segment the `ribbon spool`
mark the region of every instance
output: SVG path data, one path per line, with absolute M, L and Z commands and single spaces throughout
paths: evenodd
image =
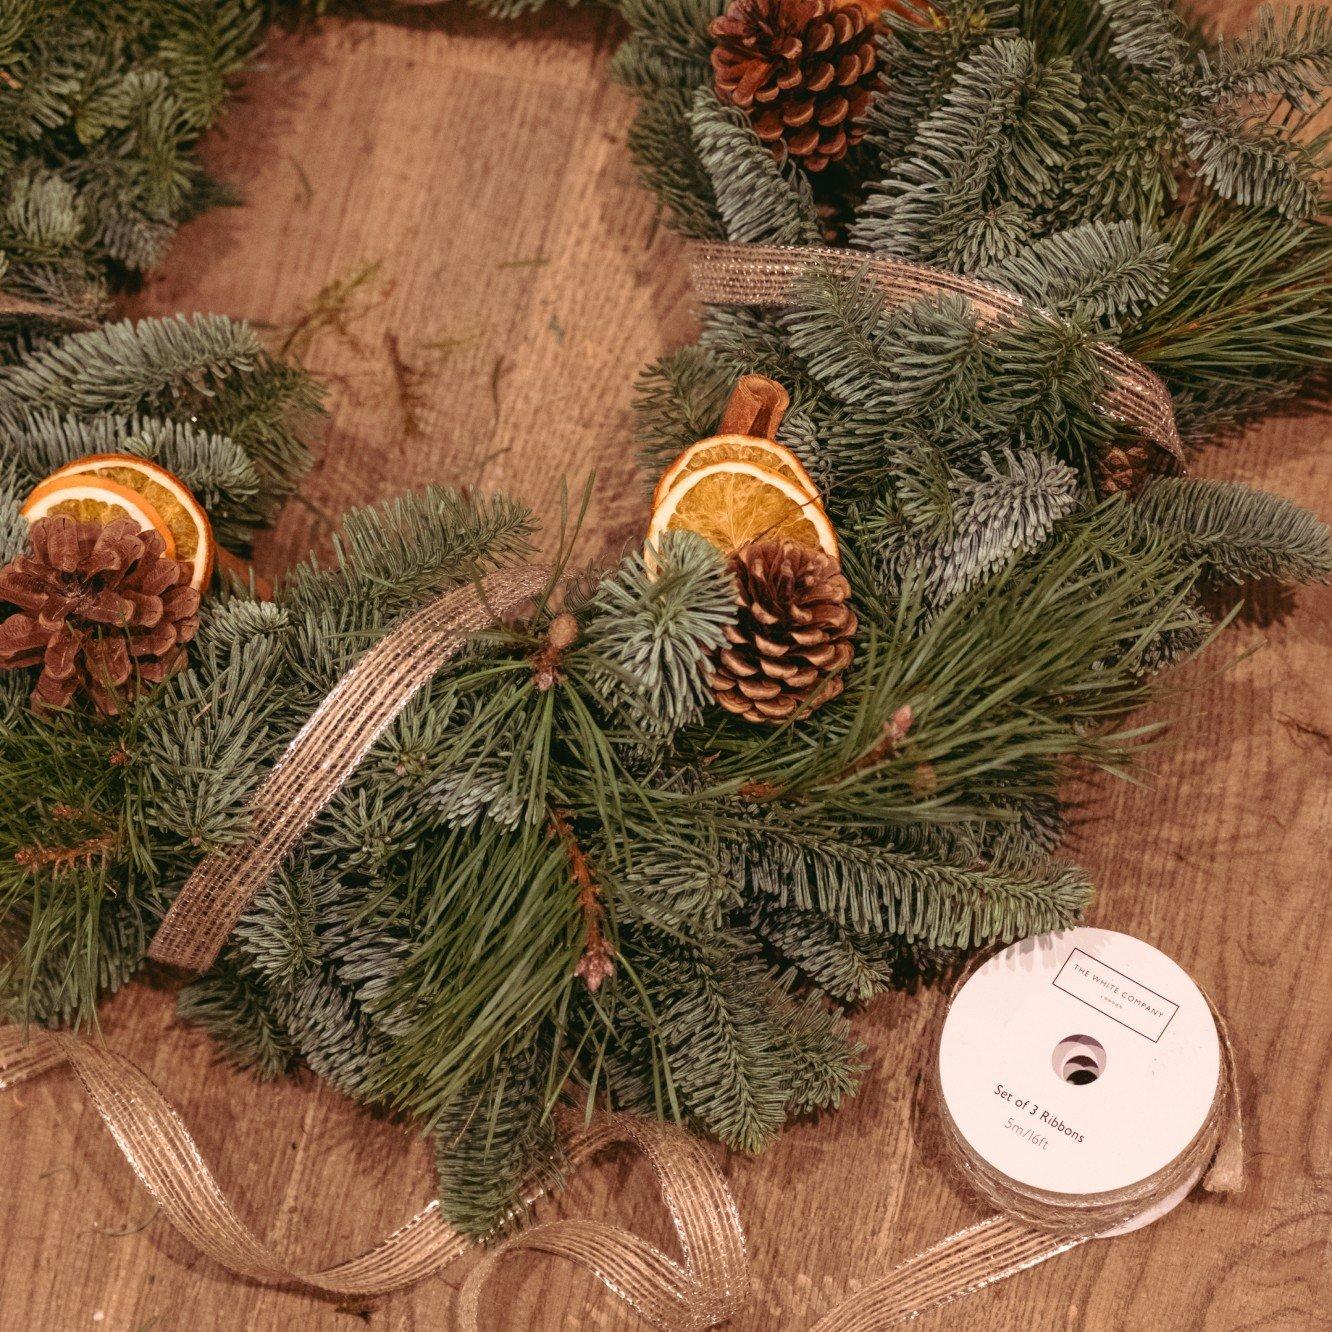
M 941 1028 L 934 1072 L 940 1126 L 952 1165 L 995 1214 L 912 1256 L 828 1313 L 814 1332 L 878 1332 L 975 1293 L 1088 1241 L 1127 1233 L 1166 1215 L 1200 1182 L 1214 1192 L 1239 1191 L 1243 1182 L 1242 1134 L 1233 1053 L 1224 1022 L 1207 996 L 1177 964 L 1149 944 L 1113 931 L 1081 927 L 1023 941 L 997 952 L 967 975 L 954 993 Z
M 941 1117 L 965 1176 L 986 1198 L 1038 1228 L 1109 1236 L 1126 1233 L 1166 1214 L 1190 1192 L 1208 1166 L 1227 1104 L 1222 1042 L 1209 1000 L 1187 974 L 1159 950 L 1130 936 L 1102 929 L 1079 928 L 1021 942 L 994 955 L 970 975 L 953 997 L 940 1035 L 938 1074 Z

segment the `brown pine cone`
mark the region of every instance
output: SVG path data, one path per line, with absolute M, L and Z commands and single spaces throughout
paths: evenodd
M 20 608 L 0 623 L 0 670 L 42 666 L 32 697 L 37 708 L 62 709 L 82 690 L 103 715 L 114 715 L 146 686 L 160 682 L 184 660 L 185 645 L 197 631 L 200 595 L 190 584 L 190 566 L 165 556 L 165 545 L 159 533 L 141 530 L 131 519 L 104 524 L 60 515 L 41 519 L 31 526 L 29 551 L 0 569 L 0 600 Z
M 1177 460 L 1153 441 L 1140 434 L 1116 442 L 1095 456 L 1094 463 L 1098 492 L 1104 496 L 1124 493 L 1131 496 L 1139 490 L 1149 477 L 1178 471 Z
M 787 153 L 812 173 L 842 158 L 866 133 L 861 120 L 870 102 L 876 79 L 876 46 L 872 19 L 856 0 L 734 0 L 726 12 L 711 22 L 710 33 L 716 43 L 711 57 L 718 98 L 747 112 L 757 134 L 780 160 Z
M 812 711 L 842 692 L 842 675 L 853 657 L 852 639 L 859 624 L 849 601 L 850 588 L 837 562 L 822 552 L 787 541 L 762 539 L 746 544 L 730 558 L 740 606 L 737 622 L 726 630 L 728 645 L 719 652 L 710 684 L 721 706 L 753 722 L 779 721 L 801 711 Z

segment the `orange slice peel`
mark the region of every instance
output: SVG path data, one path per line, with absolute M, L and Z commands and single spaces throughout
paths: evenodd
M 190 490 L 173 474 L 151 461 L 129 454 L 101 454 L 84 457 L 57 470 L 32 492 L 21 512 L 32 521 L 55 512 L 104 522 L 130 516 L 144 528 L 156 530 L 164 540 L 167 556 L 192 564 L 191 586 L 201 591 L 210 579 L 217 548 L 207 515 Z
M 788 448 L 768 438 L 739 434 L 722 434 L 698 441 L 678 455 L 663 474 L 654 492 L 653 505 L 659 504 L 674 485 L 685 476 L 708 466 L 726 462 L 747 462 L 778 474 L 816 501 L 820 500 L 818 489 L 797 456 Z
M 127 487 L 104 480 L 86 480 L 77 476 L 46 480 L 33 491 L 21 509 L 21 514 L 31 522 L 53 515 L 63 515 L 86 521 L 106 523 L 121 519 L 131 519 L 144 530 L 155 530 L 162 536 L 168 558 L 176 558 L 174 537 L 161 516 L 143 497 Z
M 684 472 L 654 506 L 647 535 L 649 570 L 657 570 L 653 548 L 666 531 L 683 530 L 695 532 L 728 555 L 747 542 L 762 537 L 791 541 L 822 550 L 835 561 L 839 555 L 836 534 L 820 502 L 778 472 L 741 461 L 728 461 Z

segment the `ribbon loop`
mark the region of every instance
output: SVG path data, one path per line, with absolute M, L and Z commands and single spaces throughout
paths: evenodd
M 847 279 L 866 271 L 878 290 L 893 304 L 905 304 L 941 295 L 960 295 L 967 299 L 985 322 L 1010 323 L 1023 314 L 1045 314 L 1004 289 L 993 284 L 877 254 L 820 246 L 794 247 L 696 241 L 688 248 L 693 286 L 703 302 L 777 308 L 793 304 L 802 278 L 813 272 L 828 271 Z M 1107 416 L 1138 431 L 1182 465 L 1184 453 L 1167 387 L 1152 370 L 1112 345 L 1097 342 L 1093 354 L 1111 382 L 1100 404 Z
M 172 1225 L 201 1252 L 244 1278 L 339 1299 L 385 1295 L 423 1280 L 478 1246 L 447 1224 L 435 1200 L 370 1250 L 320 1270 L 306 1269 L 284 1258 L 259 1239 L 233 1209 L 181 1119 L 156 1086 L 132 1061 L 88 1040 L 63 1033 L 12 1026 L 0 1028 L 0 1088 L 12 1086 L 69 1063 L 132 1168 Z M 734 1200 L 716 1166 L 697 1141 L 679 1129 L 624 1115 L 596 1115 L 584 1126 L 566 1130 L 566 1152 L 572 1167 L 614 1143 L 630 1144 L 648 1156 L 680 1240 L 683 1265 L 635 1235 L 608 1224 L 584 1220 L 552 1221 L 523 1231 L 485 1254 L 463 1287 L 464 1328 L 475 1328 L 482 1286 L 503 1254 L 521 1246 L 561 1255 L 590 1269 L 609 1289 L 666 1332 L 696 1332 L 731 1318 L 743 1305 L 749 1290 L 744 1238 Z M 541 1193 L 532 1189 L 523 1200 L 530 1205 Z
M 684 1330 L 706 1329 L 726 1321 L 741 1311 L 749 1297 L 750 1283 L 743 1231 L 733 1196 L 698 1142 L 687 1134 L 630 1116 L 610 1116 L 611 1133 L 639 1148 L 651 1162 L 661 1194 L 670 1211 L 684 1257 L 683 1266 L 634 1233 L 597 1222 L 552 1222 L 522 1230 L 486 1254 L 468 1275 L 461 1292 L 459 1322 L 465 1332 L 478 1328 L 481 1296 L 499 1263 L 510 1253 L 529 1248 L 564 1256 L 589 1268 L 609 1288 L 656 1326 Z

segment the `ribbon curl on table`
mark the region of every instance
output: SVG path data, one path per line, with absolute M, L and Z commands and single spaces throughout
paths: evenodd
M 215 1180 L 187 1128 L 153 1082 L 130 1059 L 78 1036 L 10 1025 L 0 1029 L 0 1088 L 10 1087 L 69 1063 L 140 1181 L 178 1231 L 200 1251 L 243 1278 L 341 1299 L 380 1296 L 410 1286 L 439 1271 L 479 1245 L 447 1225 L 436 1200 L 367 1252 L 319 1270 L 305 1269 L 274 1252 L 241 1220 Z M 564 1153 L 570 1169 L 617 1142 L 632 1145 L 648 1158 L 678 1234 L 684 1261 L 679 1263 L 634 1234 L 605 1223 L 569 1220 L 536 1225 L 507 1241 L 562 1255 L 590 1269 L 606 1286 L 655 1325 L 671 1332 L 696 1332 L 726 1320 L 743 1306 L 749 1291 L 744 1238 L 734 1200 L 714 1163 L 696 1140 L 681 1130 L 628 1115 L 596 1115 L 585 1126 L 566 1116 Z M 469 1332 L 477 1327 L 481 1291 L 505 1245 L 491 1250 L 465 1282 L 460 1327 Z M 523 1198 L 530 1205 L 545 1191 L 536 1188 Z
M 819 246 L 794 247 L 696 241 L 687 248 L 694 290 L 703 302 L 778 308 L 795 304 L 802 279 L 816 272 L 829 272 L 846 280 L 865 274 L 893 306 L 940 296 L 959 295 L 968 300 L 985 322 L 1010 324 L 1024 316 L 1053 317 L 994 284 L 877 254 Z M 1110 383 L 1099 404 L 1107 416 L 1140 432 L 1182 465 L 1185 456 L 1168 390 L 1161 378 L 1146 366 L 1107 342 L 1096 342 L 1091 351 Z
M 447 1225 L 435 1201 L 369 1251 L 320 1270 L 306 1270 L 275 1253 L 244 1224 L 217 1184 L 188 1130 L 152 1081 L 128 1058 L 74 1035 L 11 1025 L 0 1029 L 0 1088 L 13 1086 L 69 1062 L 138 1178 L 174 1226 L 199 1250 L 241 1277 L 333 1298 L 377 1297 L 411 1286 L 445 1268 L 477 1245 Z M 648 1158 L 675 1225 L 684 1261 L 678 1262 L 632 1232 L 591 1220 L 562 1220 L 529 1226 L 485 1252 L 463 1281 L 458 1312 L 461 1332 L 478 1329 L 482 1294 L 502 1257 L 522 1248 L 560 1255 L 582 1265 L 646 1319 L 667 1332 L 700 1332 L 738 1315 L 749 1302 L 750 1277 L 742 1225 L 734 1198 L 702 1144 L 681 1129 L 628 1115 L 596 1115 L 584 1127 L 567 1113 L 562 1124 L 567 1166 L 572 1170 L 612 1143 L 630 1143 Z M 946 1149 L 957 1172 L 998 1212 L 900 1263 L 826 1314 L 812 1332 L 873 1332 L 899 1324 L 991 1286 L 1147 1213 L 1204 1170 L 1203 1188 L 1215 1192 L 1237 1191 L 1243 1187 L 1242 1126 L 1234 1052 L 1224 1020 L 1213 1006 L 1222 1048 L 1222 1065 L 1211 1112 L 1188 1148 L 1162 1171 L 1128 1190 L 1086 1198 L 1023 1195 L 968 1152 L 942 1110 Z M 534 1187 L 522 1197 L 527 1207 L 546 1191 Z

